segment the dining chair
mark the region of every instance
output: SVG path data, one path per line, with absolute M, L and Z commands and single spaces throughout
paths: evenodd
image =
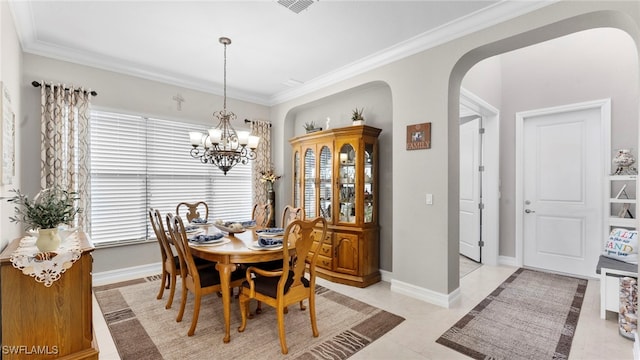
M 296 208 L 290 205 L 286 205 L 284 209 L 283 208 L 282 219 L 282 227 L 286 227 L 289 223 L 297 219 L 300 220 L 304 220 L 305 218 L 305 214 L 302 208 Z
M 159 210 L 150 208 L 148 211 L 150 221 L 161 251 L 162 267 L 162 279 L 160 289 L 156 299 L 161 299 L 163 296 L 165 288 L 170 290 L 169 297 L 165 306 L 166 310 L 170 308 L 172 304 L 175 292 L 176 281 L 179 271 L 179 261 L 178 257 L 174 255 L 170 245 L 162 222 L 162 218 Z
M 241 324 L 237 331 L 241 332 L 245 331 L 249 309 L 249 302 L 252 298 L 265 303 L 276 309 L 280 343 L 283 354 L 288 354 L 288 349 L 286 343 L 284 323 L 284 311 L 287 306 L 305 299 L 309 299 L 309 309 L 312 331 L 314 337 L 318 336 L 315 308 L 315 291 L 316 271 L 315 267 L 318 254 L 317 248 L 321 247 L 327 231 L 327 221 L 321 217 L 310 220 L 296 220 L 290 223 L 286 228 L 283 240 L 283 266 L 281 270 L 273 271 L 263 270 L 256 266 L 251 266 L 247 268 L 240 296 Z M 319 223 L 323 227 L 316 250 L 313 248 L 314 240 L 314 233 Z M 289 245 L 291 236 L 297 237 L 295 241 Z M 307 256 L 312 252 L 313 256 Z M 308 273 L 309 277 L 304 276 Z
M 273 208 L 270 202 L 263 204 L 255 204 L 252 211 L 252 220 L 256 221 L 256 227 L 263 228 L 267 227 L 273 216 Z
M 211 267 L 203 268 L 198 268 L 191 253 L 183 221 L 181 217 L 167 214 L 166 218 L 167 226 L 168 227 L 179 257 L 182 280 L 182 297 L 180 309 L 177 316 L 176 321 L 181 322 L 184 314 L 188 292 L 194 293 L 194 308 L 191 326 L 188 332 L 188 336 L 194 335 L 199 315 L 202 295 L 205 295 L 222 291 L 219 273 L 216 269 Z M 242 271 L 235 271 L 231 276 L 230 288 L 240 286 L 244 279 Z
M 202 217 L 199 210 L 204 209 L 204 219 L 209 219 L 209 209 L 207 203 L 203 201 L 199 201 L 194 203 L 181 202 L 177 205 L 176 210 L 176 216 L 180 216 L 180 209 L 186 208 L 187 213 L 186 214 L 186 218 L 189 223 L 193 221 L 193 219 L 200 218 Z
M 304 220 L 305 216 L 304 212 L 302 208 L 296 208 L 288 204 L 283 210 L 282 217 L 282 227 L 286 227 L 291 222 L 295 220 Z M 264 270 L 277 270 L 282 268 L 282 260 L 268 261 L 270 262 L 259 263 L 257 266 Z M 257 302 L 256 314 L 260 314 L 262 311 L 262 305 L 260 301 Z M 300 306 L 303 311 L 306 308 L 301 300 Z M 285 313 L 287 312 L 287 308 L 285 308 Z

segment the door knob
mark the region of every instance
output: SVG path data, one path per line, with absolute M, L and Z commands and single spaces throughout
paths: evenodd
M 524 213 L 535 213 L 535 211 L 528 209 L 523 210 L 526 212 Z

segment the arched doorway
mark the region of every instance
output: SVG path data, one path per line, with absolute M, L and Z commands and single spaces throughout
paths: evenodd
M 591 28 L 607 27 L 616 28 L 622 30 L 631 36 L 635 45 L 634 52 L 637 60 L 639 36 L 638 29 L 631 25 L 626 15 L 605 11 L 586 14 L 565 20 L 477 48 L 462 56 L 452 71 L 449 86 L 449 123 L 458 122 L 459 94 L 463 79 L 471 68 L 483 60 L 515 50 L 523 48 Z M 509 250 L 505 253 L 501 251 L 501 262 L 513 265 L 520 265 L 515 262 L 515 255 Z M 450 144 L 451 147 L 458 146 L 456 134 L 450 133 L 450 140 L 456 139 L 455 144 Z M 450 284 L 456 275 L 449 272 L 448 278 Z M 458 254 L 449 253 L 449 261 L 455 261 L 454 257 Z M 503 237 L 501 237 L 501 250 L 505 249 Z M 454 205 L 454 198 L 449 198 L 449 206 Z M 637 73 L 633 81 L 638 85 L 638 78 Z M 459 241 L 450 237 L 449 242 Z M 636 100 L 635 110 L 637 114 L 638 105 Z M 634 135 L 637 145 L 637 130 Z M 502 232 L 504 224 L 501 224 Z

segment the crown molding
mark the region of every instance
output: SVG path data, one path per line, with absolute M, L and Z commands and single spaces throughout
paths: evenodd
M 269 100 L 271 106 L 297 98 L 344 80 L 393 62 L 489 27 L 547 6 L 561 0 L 521 1 L 502 0 L 492 5 L 442 25 L 430 31 L 421 34 L 331 72 L 306 82 L 303 85 L 274 94 Z
M 483 29 L 552 4 L 560 0 L 526 1 L 502 0 L 490 6 L 440 26 L 436 28 L 321 76 L 308 81 L 301 85 L 273 94 L 262 94 L 227 88 L 227 97 L 266 106 L 271 106 L 285 102 L 321 89 L 352 77 Z M 34 22 L 32 7 L 29 1 L 10 0 L 9 5 L 24 52 L 146 79 L 222 96 L 223 90 L 221 85 L 212 83 L 157 69 L 153 69 L 133 63 L 94 53 L 74 50 L 64 47 L 52 45 L 38 40 Z

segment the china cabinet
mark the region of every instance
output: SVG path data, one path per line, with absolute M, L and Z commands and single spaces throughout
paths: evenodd
M 320 249 L 317 265 L 317 269 L 321 277 L 344 284 L 365 287 L 380 280 L 379 263 L 378 185 L 378 137 L 382 129 L 361 125 L 332 129 L 309 134 L 289 139 L 293 149 L 293 205 L 304 209 L 306 218 L 324 217 L 328 224 L 328 233 Z

